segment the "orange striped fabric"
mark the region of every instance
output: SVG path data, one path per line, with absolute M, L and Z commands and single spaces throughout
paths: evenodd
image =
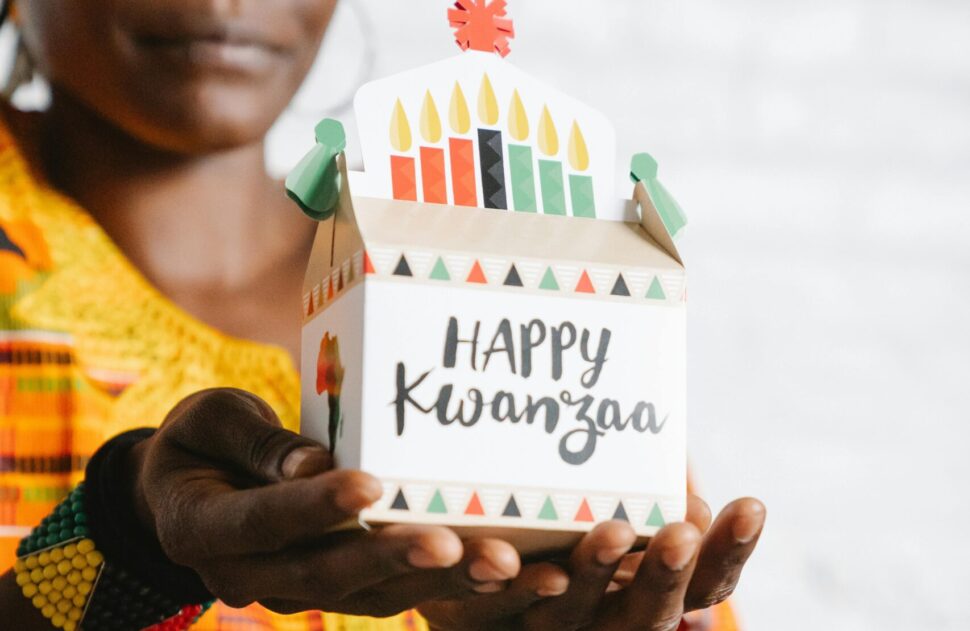
M 55 506 L 82 477 L 86 462 L 99 445 L 115 434 L 136 426 L 157 425 L 176 402 L 190 393 L 207 387 L 234 386 L 254 392 L 272 405 L 287 428 L 298 429 L 299 376 L 284 350 L 229 337 L 188 315 L 156 291 L 125 258 L 87 213 L 46 185 L 30 169 L 8 129 L 0 123 L 0 569 L 13 566 L 16 543 Z M 427 623 L 413 612 L 382 620 L 313 612 L 282 617 L 255 605 L 238 611 L 218 603 L 192 628 L 207 631 L 368 631 L 427 630 Z M 736 629 L 728 609 L 719 608 L 702 615 L 691 628 L 724 631 Z

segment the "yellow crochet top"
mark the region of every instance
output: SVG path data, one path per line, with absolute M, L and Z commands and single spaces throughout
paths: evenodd
M 297 429 L 299 421 L 299 383 L 296 369 L 283 349 L 227 336 L 187 314 L 152 287 L 81 207 L 46 185 L 30 167 L 5 125 L 0 122 L 0 568 L 12 567 L 16 542 L 41 520 L 81 477 L 88 458 L 106 439 L 129 428 L 159 424 L 176 402 L 194 391 L 214 386 L 235 386 L 255 393 L 272 405 L 287 428 Z M 288 616 L 275 615 L 255 605 L 238 611 L 218 603 L 192 628 L 204 630 L 370 630 L 427 629 L 427 625 L 413 611 L 391 619 L 379 620 L 313 612 Z

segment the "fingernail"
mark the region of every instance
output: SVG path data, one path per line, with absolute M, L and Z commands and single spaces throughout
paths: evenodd
M 599 564 L 604 565 L 611 565 L 619 561 L 629 550 L 629 546 L 619 546 L 614 548 L 604 549 L 599 550 L 596 554 L 596 559 Z
M 442 566 L 438 557 L 421 546 L 414 546 L 409 551 L 407 555 L 408 562 L 415 568 L 424 569 L 437 568 Z
M 610 593 L 619 591 L 623 589 L 622 585 L 615 581 L 610 581 L 605 591 L 606 593 Z
M 762 526 L 764 521 L 764 509 L 761 504 L 757 504 L 757 508 L 753 507 L 750 513 L 746 513 L 739 516 L 735 519 L 732 525 L 732 534 L 738 544 L 746 544 L 752 541 L 756 537 Z
M 468 572 L 470 577 L 475 581 L 482 582 L 501 581 L 510 578 L 507 574 L 485 559 L 477 559 L 469 565 Z
M 661 555 L 661 559 L 665 566 L 671 571 L 678 572 L 684 569 L 690 562 L 694 556 L 697 549 L 697 540 L 691 540 L 669 547 L 662 551 Z
M 494 581 L 475 586 L 472 591 L 483 594 L 488 593 L 493 593 L 501 591 L 505 589 L 505 582 L 501 581 Z
M 315 460 L 321 460 L 329 456 L 322 448 L 310 446 L 296 448 L 285 457 L 281 467 L 281 472 L 284 478 L 290 479 L 300 477 L 308 473 L 309 465 Z M 314 470 L 324 468 L 321 462 L 319 467 L 314 468 Z
M 549 581 L 537 589 L 535 593 L 540 597 L 552 597 L 561 595 L 567 591 L 569 585 L 569 581 L 567 577 L 563 576 L 553 581 Z
M 333 501 L 335 506 L 340 510 L 347 513 L 356 513 L 372 504 L 378 500 L 382 494 L 382 490 L 381 486 L 377 480 L 369 477 L 358 485 L 350 485 L 339 488 L 335 493 Z

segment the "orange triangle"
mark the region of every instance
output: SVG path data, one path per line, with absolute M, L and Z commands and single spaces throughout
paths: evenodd
M 594 521 L 594 518 L 590 508 L 585 498 L 584 497 L 573 521 L 590 522 Z
M 585 269 L 583 271 L 575 289 L 576 292 L 587 293 L 595 293 L 595 289 Z
M 314 311 L 314 308 L 312 296 L 311 297 L 309 301 L 307 312 L 307 316 L 312 315 Z
M 479 262 L 476 260 L 473 265 L 465 282 L 474 283 L 487 284 L 487 280 Z
M 329 300 L 333 298 L 334 296 L 334 290 L 333 283 L 332 281 L 327 283 L 328 287 L 327 294 L 327 299 Z
M 485 513 L 479 498 L 476 492 L 474 492 L 465 510 L 464 514 L 469 515 L 484 515 Z
M 366 251 L 365 251 L 363 255 L 363 265 L 365 274 L 372 274 L 376 273 L 373 265 Z

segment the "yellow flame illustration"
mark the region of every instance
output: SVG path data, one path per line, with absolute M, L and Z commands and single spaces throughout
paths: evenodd
M 529 131 L 529 125 L 527 115 L 519 94 L 517 90 L 514 90 L 510 106 L 509 117 L 509 131 L 512 138 L 518 141 L 523 141 L 528 137 Z
M 494 125 L 498 122 L 499 114 L 497 101 L 490 81 L 486 73 L 484 75 L 479 89 L 478 104 L 478 115 L 482 122 L 488 125 Z
M 411 147 L 412 140 L 410 126 L 405 111 L 399 98 L 396 102 L 392 113 L 390 125 L 390 139 L 391 145 L 394 150 L 399 152 L 408 151 Z
M 570 166 L 575 170 L 580 171 L 585 171 L 589 166 L 589 155 L 585 140 L 577 122 L 574 119 L 568 141 L 568 158 Z
M 550 113 L 547 106 L 544 106 L 537 129 L 537 139 L 539 148 L 546 156 L 553 156 L 557 154 L 559 150 L 559 142 L 557 132 Z
M 464 95 L 458 82 L 456 81 L 451 95 L 449 107 L 449 123 L 453 131 L 457 133 L 464 134 L 468 132 L 470 128 L 470 116 L 468 106 Z
M 435 143 L 441 139 L 442 132 L 441 121 L 436 106 L 432 97 L 430 91 L 426 91 L 420 114 L 420 129 L 422 137 L 428 142 Z

